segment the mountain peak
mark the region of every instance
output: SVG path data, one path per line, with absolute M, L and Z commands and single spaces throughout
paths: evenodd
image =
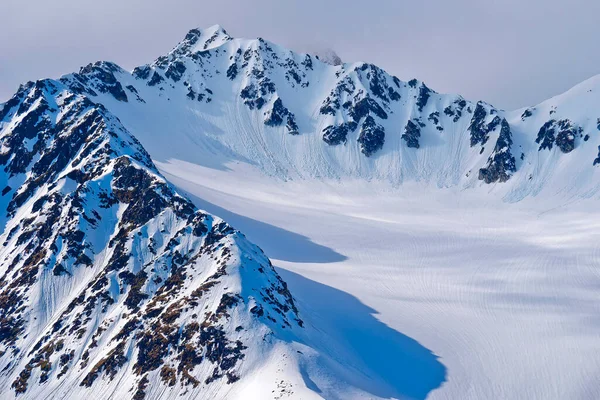
M 196 28 L 189 31 L 182 42 L 176 47 L 179 48 L 183 47 L 187 50 L 192 52 L 197 51 L 203 51 L 218 47 L 232 39 L 232 37 L 220 25 L 216 24 L 204 29 Z

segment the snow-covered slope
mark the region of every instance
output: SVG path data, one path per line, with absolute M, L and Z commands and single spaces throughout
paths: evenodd
M 455 95 L 438 94 L 416 79 L 405 82 L 368 63 L 332 65 L 307 54 L 299 54 L 262 39 L 251 40 L 232 38 L 218 25 L 205 30 L 194 29 L 168 54 L 129 73 L 111 63 L 95 63 L 61 79 L 70 86 L 77 87 L 112 111 L 143 144 L 156 161 L 179 160 L 221 169 L 232 163 L 244 163 L 278 179 L 340 179 L 351 178 L 383 180 L 395 186 L 407 181 L 418 181 L 438 187 L 489 187 L 507 200 L 516 201 L 549 187 L 549 193 L 592 194 L 597 192 L 599 181 L 595 174 L 600 142 L 595 105 L 594 79 L 564 95 L 527 110 L 504 112 L 482 101 L 472 102 Z M 564 174 L 566 170 L 579 177 L 577 186 Z
M 516 200 L 528 195 L 539 195 L 546 187 L 551 189 L 545 191 L 546 197 L 559 194 L 563 197 L 596 197 L 600 186 L 598 170 L 600 162 L 600 112 L 598 108 L 600 104 L 600 76 L 596 76 L 576 86 L 563 94 L 554 97 L 536 106 L 508 113 L 507 119 L 514 128 L 515 138 L 522 137 L 518 142 L 523 149 L 525 156 L 518 169 L 512 189 Z
M 597 199 L 577 200 L 557 208 L 555 199 L 527 198 L 517 203 L 507 203 L 489 193 L 432 188 L 408 182 L 399 190 L 391 190 L 382 182 L 345 181 L 332 183 L 301 181 L 278 183 L 245 170 L 220 171 L 184 163 L 161 165 L 168 179 L 191 196 L 198 205 L 227 219 L 263 248 L 291 290 L 303 316 L 320 317 L 319 328 L 344 341 L 391 383 L 417 369 L 403 357 L 405 351 L 397 335 L 407 335 L 435 353 L 448 371 L 442 386 L 427 393 L 427 399 L 451 400 L 458 399 L 600 399 L 597 377 L 600 372 L 600 337 L 598 333 L 598 288 L 600 284 L 600 235 Z M 419 377 L 428 377 L 432 370 L 419 369 L 405 386 L 422 387 Z M 369 322 L 364 314 L 374 313 L 379 323 Z
M 113 114 L 75 90 L 79 87 L 49 80 L 26 84 L 0 111 L 2 229 L 0 255 L 0 386 L 3 398 L 181 398 L 268 398 L 294 394 L 309 398 L 317 395 L 302 382 L 319 382 L 323 394 L 352 375 L 344 389 L 332 390 L 330 397 L 370 393 L 357 383 L 378 387 L 377 380 L 349 371 L 318 344 L 320 340 L 313 326 L 305 328 L 290 292 L 261 250 L 220 219 L 196 209 L 190 201 L 176 193 L 156 169 L 148 154 Z M 430 353 L 426 353 L 435 367 L 443 368 Z
M 354 177 L 388 179 L 396 184 L 405 179 L 434 180 L 443 185 L 478 182 L 480 168 L 494 169 L 489 175 L 489 181 L 506 180 L 514 172 L 513 160 L 495 159 L 493 153 L 509 151 L 501 147 L 494 151 L 502 130 L 502 119 L 494 108 L 484 103 L 471 103 L 458 96 L 439 95 L 419 81 L 402 82 L 374 65 L 362 63 L 331 65 L 306 54 L 297 54 L 262 39 L 248 40 L 230 38 L 219 26 L 204 30 L 193 30 L 167 55 L 148 65 L 136 68 L 132 75 L 107 62 L 87 66 L 80 73 L 61 78 L 66 82 L 100 89 L 86 92 L 112 110 L 144 144 L 155 159 L 181 158 L 187 161 L 213 163 L 240 161 L 252 164 L 265 173 L 280 178 L 333 178 Z M 509 128 L 500 146 L 512 136 Z

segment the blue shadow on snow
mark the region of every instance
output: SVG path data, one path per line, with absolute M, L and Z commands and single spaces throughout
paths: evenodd
M 355 363 L 362 364 L 371 378 L 381 384 L 371 385 L 353 382 L 351 383 L 368 393 L 381 398 L 398 398 L 425 399 L 431 391 L 441 386 L 446 380 L 446 367 L 439 361 L 437 356 L 415 340 L 389 327 L 376 318 L 377 311 L 360 302 L 357 298 L 345 292 L 317 282 L 285 269 L 277 268 L 278 273 L 288 283 L 290 290 L 297 302 L 302 317 L 309 322 L 314 321 L 320 331 L 327 337 L 327 341 L 312 341 L 307 344 L 323 354 L 330 353 L 331 344 L 345 348 Z M 308 377 L 303 375 L 306 386 L 318 393 L 320 389 Z
M 185 194 L 197 207 L 221 218 L 236 229 L 240 231 L 252 242 L 260 246 L 268 257 L 279 260 L 300 263 L 326 263 L 344 261 L 347 257 L 325 246 L 315 243 L 307 237 L 270 224 L 237 214 L 198 197 L 178 187 L 178 191 Z

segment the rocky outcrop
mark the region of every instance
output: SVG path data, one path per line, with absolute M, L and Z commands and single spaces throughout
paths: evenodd
M 483 102 L 478 102 L 476 106 L 468 129 L 470 133 L 470 144 L 472 148 L 478 144 L 484 146 L 487 142 L 489 138 L 489 134 L 499 126 L 502 120 L 496 115 L 491 121 L 487 122 L 491 116 L 497 113 L 494 109 L 489 109 Z
M 424 127 L 424 124 L 418 120 L 409 120 L 406 125 L 403 133 L 401 137 L 406 143 L 407 147 L 414 148 L 418 149 L 420 147 L 419 143 L 419 139 L 421 135 L 421 128 Z
M 575 141 L 576 137 L 582 137 L 583 129 L 574 125 L 570 120 L 566 119 L 557 121 L 553 119 L 546 122 L 539 130 L 535 141 L 540 145 L 538 150 L 551 150 L 555 144 L 563 153 L 570 153 L 575 147 Z
M 495 182 L 506 182 L 516 170 L 516 166 L 515 159 L 511 152 L 511 148 L 513 143 L 511 130 L 508 122 L 503 118 L 500 123 L 500 133 L 492 153 L 488 159 L 487 165 L 479 170 L 479 174 L 478 178 L 489 184 Z
M 289 134 L 295 135 L 299 134 L 294 114 L 289 111 L 283 104 L 282 100 L 278 97 L 274 102 L 271 108 L 265 115 L 264 124 L 268 126 L 278 126 L 283 125 L 284 121 L 287 130 Z
M 325 127 L 322 133 L 322 138 L 327 144 L 332 145 L 336 145 L 346 143 L 348 133 L 356 130 L 357 126 L 355 122 L 351 121 L 337 125 L 332 125 Z
M 365 119 L 362 125 L 358 141 L 360 145 L 361 152 L 368 157 L 369 157 L 382 148 L 385 140 L 385 132 L 382 126 L 376 123 L 375 119 L 369 115 Z

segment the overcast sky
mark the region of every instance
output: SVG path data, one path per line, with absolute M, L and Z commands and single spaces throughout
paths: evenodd
M 221 24 L 231 36 L 253 38 L 259 36 L 293 49 L 333 48 L 345 61 L 368 61 L 376 64 L 402 79 L 420 78 L 438 92 L 459 93 L 472 100 L 483 99 L 501 108 L 511 109 L 540 102 L 600 72 L 600 1 L 596 0 L 331 0 L 208 0 L 0 0 L 0 102 L 8 99 L 21 82 L 47 77 L 55 77 L 77 70 L 81 65 L 98 60 L 114 61 L 127 69 L 149 62 L 168 51 L 192 28 Z

